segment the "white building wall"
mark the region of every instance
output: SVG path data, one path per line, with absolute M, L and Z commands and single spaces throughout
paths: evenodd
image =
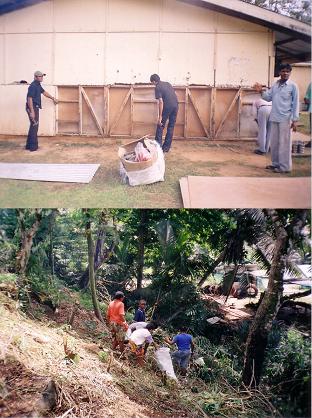
M 291 79 L 298 85 L 299 91 L 299 98 L 301 103 L 303 104 L 304 102 L 304 97 L 305 95 L 310 82 L 311 82 L 311 63 L 306 63 L 302 64 L 293 64 L 293 67 L 291 75 Z M 303 105 L 304 110 L 307 107 Z
M 25 111 L 26 97 L 28 86 L 26 85 L 12 85 L 10 86 L 0 85 L 0 109 L 1 113 L 0 122 L 0 134 L 19 135 L 23 135 L 27 134 L 29 126 L 29 120 L 26 111 Z M 51 100 L 42 96 L 42 105 L 43 109 L 40 113 L 39 135 L 50 136 L 55 135 L 55 131 L 56 109 Z M 52 95 L 56 95 L 56 88 L 51 86 L 47 87 L 43 85 Z
M 48 74 L 44 80 L 47 86 L 68 85 L 99 85 L 119 83 L 147 83 L 151 73 L 159 73 L 161 78 L 177 85 L 196 84 L 215 85 L 251 85 L 256 81 L 268 84 L 268 60 L 273 48 L 272 35 L 266 28 L 248 22 L 175 0 L 48 0 L 33 6 L 0 16 L 0 84 L 6 86 L 5 95 L 16 95 L 17 90 L 11 88 L 12 83 L 22 80 L 32 81 L 34 71 L 38 69 Z M 14 109 L 20 108 L 20 97 L 15 99 Z M 0 116 L 0 133 L 3 132 L 3 122 Z M 51 122 L 46 131 L 50 131 Z

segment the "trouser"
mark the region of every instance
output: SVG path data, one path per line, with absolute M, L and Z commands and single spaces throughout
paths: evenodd
M 187 369 L 189 363 L 190 357 L 191 359 L 191 354 L 190 350 L 180 350 L 173 352 L 171 355 L 173 362 L 183 369 Z
M 124 328 L 121 324 L 116 324 L 118 323 L 111 322 L 109 325 L 110 330 L 112 335 L 112 338 L 117 341 L 115 342 L 121 343 L 119 342 L 123 343 L 125 338 L 126 332 Z
M 28 106 L 26 104 L 26 111 L 28 115 L 30 123 L 26 144 L 26 149 L 30 151 L 36 151 L 38 148 L 38 141 L 37 134 L 38 136 L 39 118 L 39 109 L 38 107 L 34 107 L 35 117 L 33 121 L 30 117 L 30 110 Z
M 155 136 L 155 140 L 159 143 L 165 153 L 169 151 L 171 146 L 174 128 L 177 116 L 178 111 L 178 107 L 173 107 L 175 108 L 164 108 L 162 114 L 161 125 L 158 124 L 157 127 Z M 164 128 L 168 119 L 169 117 L 168 127 L 167 125 L 167 130 L 164 143 L 162 145 L 162 137 Z
M 135 357 L 144 357 L 145 352 L 144 349 L 144 345 L 137 345 L 132 341 L 131 340 L 129 341 L 131 352 L 137 356 Z
M 291 139 L 290 132 L 291 134 L 290 125 L 290 120 L 280 122 L 270 122 L 270 135 L 271 151 L 272 165 L 282 171 L 291 171 L 292 166 L 291 153 Z
M 270 140 L 269 131 L 270 129 L 269 118 L 271 110 L 271 106 L 268 106 L 264 105 L 259 107 L 257 114 L 258 126 L 258 130 L 257 145 L 259 150 L 264 153 L 268 152 L 270 147 Z

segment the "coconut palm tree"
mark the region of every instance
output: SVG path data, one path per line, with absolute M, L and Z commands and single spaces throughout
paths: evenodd
M 260 381 L 267 342 L 269 333 L 272 327 L 272 324 L 281 305 L 283 292 L 283 275 L 285 268 L 286 256 L 289 248 L 303 239 L 302 230 L 307 224 L 308 210 L 286 211 L 280 211 L 272 209 L 264 211 L 267 225 L 267 231 L 271 231 L 272 237 L 274 241 L 272 260 L 270 269 L 268 286 L 263 298 L 258 308 L 254 319 L 251 325 L 247 339 L 244 357 L 244 364 L 242 376 L 243 383 L 248 386 L 257 386 Z

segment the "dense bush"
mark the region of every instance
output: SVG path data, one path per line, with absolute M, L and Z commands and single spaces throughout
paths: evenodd
M 202 335 L 205 333 L 207 326 L 207 319 L 215 314 L 215 311 L 209 309 L 201 298 L 201 295 L 198 289 L 189 277 L 176 277 L 166 283 L 161 279 L 154 279 L 150 288 L 153 290 L 154 295 L 159 293 L 159 300 L 155 312 L 155 319 L 165 323 L 168 328 L 178 329 L 181 325 L 186 326 L 193 335 Z
M 305 338 L 300 332 L 293 328 L 282 330 L 280 334 L 280 341 L 276 345 L 277 337 L 274 340 L 274 344 L 271 343 L 267 354 L 263 382 L 271 386 L 274 397 L 272 397 L 274 402 L 284 416 L 299 417 L 305 417 L 310 416 L 310 410 L 311 400 L 310 395 L 311 379 L 310 358 L 311 352 L 310 339 Z
M 217 381 L 223 379 L 232 385 L 238 385 L 240 381 L 240 373 L 241 367 L 240 362 L 242 354 L 237 345 L 235 339 L 231 341 L 226 341 L 221 345 L 215 345 L 205 337 L 198 337 L 194 340 L 196 348 L 196 355 L 204 358 L 205 366 L 193 369 L 193 373 L 195 374 L 207 383 Z

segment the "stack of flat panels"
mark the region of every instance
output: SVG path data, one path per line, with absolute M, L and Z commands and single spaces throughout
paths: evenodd
M 180 179 L 180 186 L 184 208 L 285 208 L 311 208 L 311 178 L 307 177 L 294 178 L 284 177 L 275 178 L 269 177 L 262 178 L 254 177 L 217 177 L 195 176 L 188 176 Z

